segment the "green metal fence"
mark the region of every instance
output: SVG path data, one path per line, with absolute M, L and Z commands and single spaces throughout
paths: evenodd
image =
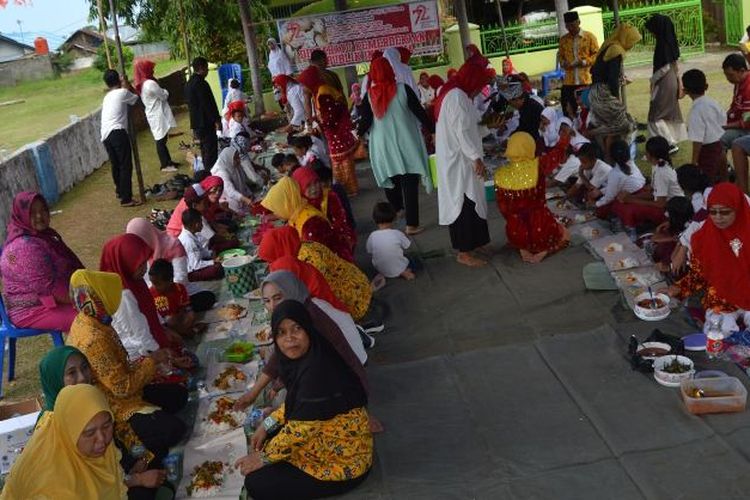
M 740 41 L 745 31 L 745 26 L 743 26 L 743 2 L 740 0 L 724 0 L 724 17 L 726 44 L 732 46 Z
M 626 57 L 626 65 L 634 65 L 652 60 L 655 42 L 653 37 L 644 26 L 647 20 L 654 14 L 660 14 L 670 17 L 674 25 L 682 56 L 705 53 L 701 0 L 663 1 L 646 0 L 639 5 L 620 10 L 620 22 L 628 22 L 638 29 L 643 38 L 629 53 Z M 614 14 L 610 11 L 602 11 L 605 37 L 609 37 L 615 28 Z
M 507 40 L 509 54 L 517 54 L 557 48 L 559 40 L 557 19 L 553 17 L 544 21 L 532 23 L 509 23 L 505 29 L 505 40 Z M 482 53 L 489 57 L 496 57 L 505 55 L 505 44 L 502 29 L 496 26 L 482 27 L 480 34 Z
M 620 10 L 620 18 L 622 22 L 628 22 L 636 26 L 643 36 L 643 40 L 627 55 L 626 64 L 631 65 L 651 60 L 653 54 L 654 40 L 652 36 L 643 26 L 651 15 L 659 13 L 670 17 L 674 23 L 683 56 L 704 53 L 704 41 L 701 0 L 662 1 L 656 0 L 644 0 L 642 3 Z M 529 24 L 510 23 L 505 30 L 509 54 L 525 53 L 557 48 L 559 42 L 556 17 Z M 486 55 L 492 57 L 503 56 L 506 52 L 501 28 L 494 26 L 481 28 L 480 34 L 482 51 Z M 613 13 L 606 10 L 602 12 L 605 38 L 614 31 L 615 26 Z

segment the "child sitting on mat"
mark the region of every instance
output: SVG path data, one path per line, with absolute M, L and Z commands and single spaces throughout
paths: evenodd
M 203 227 L 203 223 L 201 213 L 194 209 L 188 209 L 182 215 L 183 228 L 178 238 L 182 244 L 187 255 L 188 275 L 189 281 L 205 281 L 221 279 L 224 274 L 221 264 L 215 262 L 213 252 L 209 249 L 208 242 L 200 233 Z
M 396 211 L 389 202 L 377 202 L 373 209 L 373 219 L 379 229 L 372 232 L 368 238 L 366 245 L 367 252 L 372 255 L 372 264 L 380 274 L 387 278 L 401 277 L 407 280 L 413 280 L 416 276 L 410 266 L 409 260 L 404 254 L 404 250 L 410 247 L 411 241 L 403 232 L 393 228 L 396 217 Z
M 190 299 L 186 287 L 182 284 L 174 282 L 174 271 L 171 262 L 164 259 L 156 259 L 149 268 L 149 278 L 152 284 L 149 290 L 154 299 L 157 312 L 164 324 L 184 337 L 191 337 L 206 330 L 206 324 L 196 323 L 194 313 L 190 307 Z

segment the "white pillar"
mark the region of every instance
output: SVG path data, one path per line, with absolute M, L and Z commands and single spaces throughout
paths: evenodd
M 566 0 L 555 0 L 555 8 L 557 16 L 558 24 L 558 29 L 560 36 L 564 35 L 567 31 L 565 27 L 565 24 L 563 16 L 569 10 L 568 1 Z

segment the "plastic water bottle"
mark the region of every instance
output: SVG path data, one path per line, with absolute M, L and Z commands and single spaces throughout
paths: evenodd
M 709 359 L 717 359 L 722 352 L 724 335 L 723 331 L 721 329 L 721 317 L 713 317 L 709 320 L 709 324 L 706 333 L 707 340 L 706 345 L 706 351 Z

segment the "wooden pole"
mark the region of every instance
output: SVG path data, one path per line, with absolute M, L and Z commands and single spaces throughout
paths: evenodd
M 128 128 L 136 173 L 140 197 L 141 201 L 145 202 L 145 194 L 143 177 L 137 143 L 137 138 L 135 128 L 133 124 L 132 115 L 129 110 Z M 122 45 L 120 37 L 115 6 L 115 0 L 109 0 L 110 10 L 115 36 L 115 41 L 118 53 L 119 61 L 119 67 L 122 79 L 127 83 L 127 75 L 125 67 L 124 57 Z
M 110 53 L 108 39 L 106 31 L 106 19 L 104 15 L 103 10 L 102 0 L 97 0 L 97 6 L 99 18 L 100 30 L 104 40 L 105 51 L 107 60 L 107 64 L 109 69 L 113 69 L 113 66 Z
M 468 18 L 466 9 L 465 0 L 454 0 L 454 7 L 459 27 L 459 31 L 462 48 L 462 52 L 464 57 L 464 61 L 458 61 L 455 63 L 463 63 L 466 58 L 466 52 L 465 48 L 471 43 L 468 24 Z
M 190 53 L 189 49 L 188 36 L 185 23 L 184 8 L 183 0 L 179 0 L 179 6 L 180 20 L 183 42 L 183 47 L 187 63 L 188 70 L 188 74 L 190 74 L 192 69 L 191 66 L 191 60 Z
M 251 22 L 252 18 L 248 0 L 238 0 L 243 32 L 250 71 L 253 95 L 255 115 L 262 115 L 265 111 L 265 107 L 264 103 L 258 58 L 258 54 L 255 29 Z

